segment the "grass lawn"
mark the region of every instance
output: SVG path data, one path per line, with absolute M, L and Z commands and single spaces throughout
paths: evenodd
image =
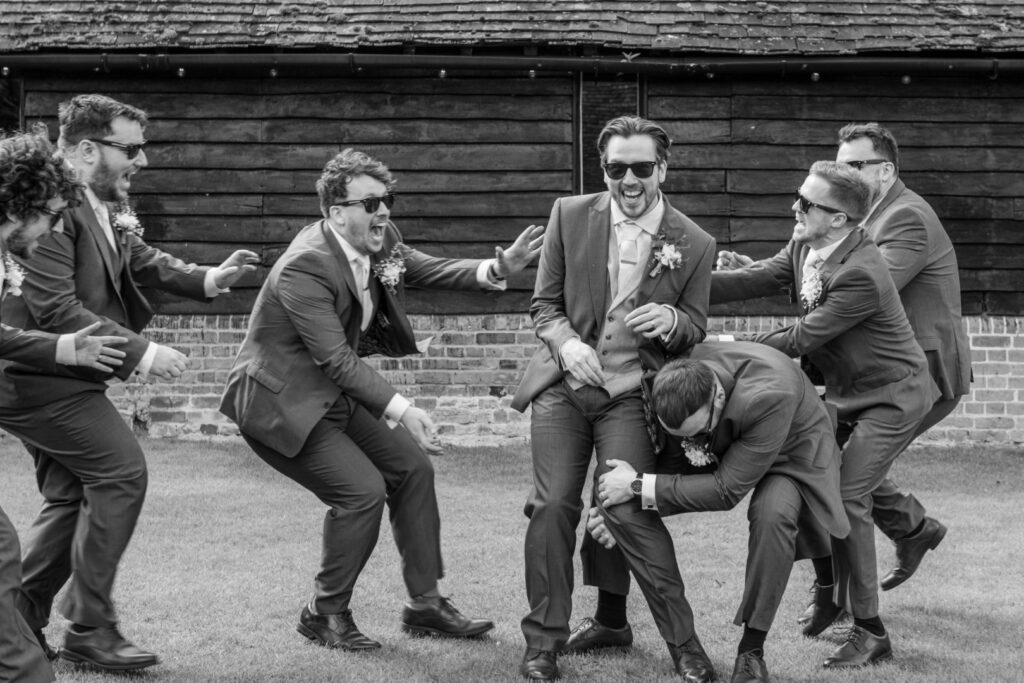
M 125 636 L 160 655 L 164 663 L 136 677 L 156 681 L 515 681 L 524 644 L 518 622 L 527 609 L 523 577 L 522 543 L 527 522 L 521 511 L 531 482 L 528 449 L 454 449 L 435 460 L 448 574 L 441 587 L 467 615 L 491 617 L 498 625 L 488 638 L 469 642 L 409 638 L 399 630 L 399 615 L 405 596 L 390 530 L 383 528 L 377 550 L 360 578 L 352 606 L 359 628 L 384 645 L 374 654 L 348 654 L 313 646 L 295 631 L 299 611 L 313 588 L 324 508 L 312 495 L 270 469 L 243 445 L 154 440 L 143 443 L 150 463 L 150 491 L 135 537 L 123 561 L 115 594 Z M 799 563 L 767 644 L 767 661 L 773 681 L 824 681 L 847 682 L 1022 681 L 1023 677 L 1024 453 L 1019 449 L 914 448 L 897 462 L 892 474 L 950 528 L 947 537 L 910 582 L 881 596 L 882 614 L 893 638 L 894 663 L 848 673 L 825 672 L 819 665 L 840 641 L 802 639 L 794 618 L 803 610 L 812 576 L 809 563 Z M 700 636 L 722 679 L 728 682 L 741 629 L 731 623 L 741 595 L 746 545 L 746 501 L 731 512 L 676 516 L 669 520 Z M 628 604 L 637 644 L 627 653 L 560 658 L 565 681 L 679 681 L 638 590 Z M 23 534 L 40 503 L 29 458 L 14 439 L 0 440 L 1 504 Z M 58 662 L 58 681 L 110 681 L 110 676 L 84 672 Z M 573 620 L 593 613 L 595 590 L 578 586 Z M 46 634 L 57 646 L 63 641 L 64 620 L 57 613 Z M 879 560 L 882 570 L 892 561 L 892 545 L 879 535 Z

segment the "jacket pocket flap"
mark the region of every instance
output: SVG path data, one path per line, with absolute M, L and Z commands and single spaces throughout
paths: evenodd
M 274 393 L 279 393 L 284 386 L 285 381 L 271 372 L 264 366 L 254 363 L 250 363 L 246 369 L 246 374 L 254 379 L 270 391 Z

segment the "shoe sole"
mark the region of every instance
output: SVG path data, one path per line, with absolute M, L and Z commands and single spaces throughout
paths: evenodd
M 159 658 L 155 661 L 137 664 L 110 665 L 98 662 L 84 655 L 70 651 L 65 648 L 59 651 L 58 657 L 70 663 L 77 665 L 94 668 L 103 671 L 115 672 L 132 671 L 143 669 L 159 664 Z
M 893 653 L 890 651 L 863 665 L 855 665 L 831 666 L 827 664 L 823 665 L 823 668 L 832 670 L 853 669 L 860 669 L 887 662 L 893 659 Z
M 947 528 L 941 524 L 928 546 L 928 550 L 935 550 L 944 539 L 947 532 Z M 916 572 L 920 565 L 916 566 L 913 572 L 908 574 L 898 582 L 892 583 L 887 586 L 883 585 L 880 586 L 883 591 L 891 590 L 901 585 L 911 578 Z
M 565 648 L 559 651 L 559 654 L 571 655 L 586 654 L 602 651 L 625 651 L 633 648 L 633 642 L 621 643 L 611 644 L 613 643 L 589 645 L 584 647 L 577 647 Z
M 333 643 L 325 639 L 313 630 L 299 623 L 296 628 L 297 632 L 316 644 L 329 649 L 337 649 L 352 652 L 368 651 L 373 650 L 380 649 L 380 644 L 370 647 L 364 647 L 356 648 L 340 643 Z
M 493 629 L 494 625 L 492 624 L 468 631 L 456 633 L 422 626 L 415 626 L 403 623 L 402 628 L 403 631 L 413 636 L 452 638 L 474 638 L 479 637 L 487 633 Z

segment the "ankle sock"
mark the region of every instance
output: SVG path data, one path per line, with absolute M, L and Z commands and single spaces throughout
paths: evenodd
M 598 602 L 594 618 L 601 625 L 611 629 L 622 629 L 628 624 L 626 608 L 627 596 L 599 590 L 598 597 Z
M 821 558 L 813 558 L 812 562 L 816 576 L 816 580 L 819 586 L 832 586 L 834 582 L 834 578 L 832 564 L 832 558 L 828 556 Z
M 880 637 L 884 636 L 886 632 L 883 624 L 879 617 L 877 616 L 868 619 L 854 618 L 854 625 L 864 629 L 873 635 Z
M 751 651 L 755 651 L 759 656 L 763 657 L 764 653 L 764 645 L 767 635 L 767 631 L 755 629 L 745 625 L 743 635 L 737 649 L 737 654 L 741 654 Z

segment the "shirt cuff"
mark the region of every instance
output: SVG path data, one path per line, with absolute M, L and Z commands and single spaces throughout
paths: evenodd
M 207 298 L 213 298 L 222 293 L 226 293 L 230 291 L 230 288 L 219 288 L 215 283 L 215 277 L 220 274 L 220 267 L 208 269 L 204 279 L 204 293 Z
M 384 415 L 389 427 L 394 428 L 400 421 L 406 410 L 412 405 L 410 401 L 399 394 L 397 392 L 392 398 L 384 411 Z
M 653 510 L 657 511 L 656 498 L 655 500 L 656 474 L 643 474 L 642 477 L 641 505 L 643 510 Z
M 158 344 L 150 342 L 140 361 L 133 372 L 141 378 L 145 378 L 148 374 L 156 355 L 158 348 Z
M 735 335 L 724 334 L 718 335 L 717 341 L 724 342 L 732 342 L 736 341 Z
M 670 310 L 673 316 L 673 322 L 669 331 L 660 336 L 661 341 L 665 344 L 669 343 L 676 331 L 678 326 L 678 312 L 676 308 L 663 303 L 662 306 Z
M 504 278 L 498 278 L 492 275 L 491 266 L 497 263 L 496 259 L 485 259 L 479 264 L 476 274 L 477 280 L 481 288 L 495 290 L 503 291 L 507 289 L 507 280 Z
M 71 333 L 58 336 L 56 350 L 56 363 L 64 365 L 75 365 L 76 361 L 75 335 Z

